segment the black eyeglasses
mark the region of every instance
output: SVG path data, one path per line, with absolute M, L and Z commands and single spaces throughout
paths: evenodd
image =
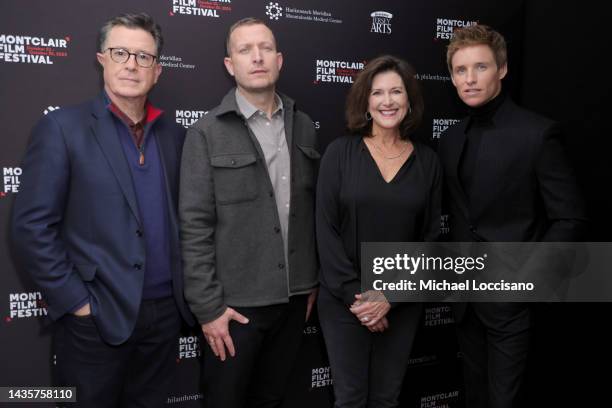
M 110 51 L 110 55 L 112 60 L 117 63 L 124 63 L 128 62 L 129 58 L 133 55 L 137 64 L 141 67 L 146 68 L 152 67 L 157 57 L 158 56 L 153 55 L 143 52 L 132 53 L 122 48 L 107 48 L 108 51 Z

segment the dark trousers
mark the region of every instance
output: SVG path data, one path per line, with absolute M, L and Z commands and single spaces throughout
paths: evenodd
M 289 303 L 276 305 L 256 307 L 235 307 L 234 309 L 249 319 L 249 323 L 245 325 L 232 321 L 229 330 L 236 352 L 234 357 L 228 356 L 225 361 L 221 361 L 214 355 L 205 341 L 201 342 L 204 356 L 203 377 L 205 408 L 240 408 L 279 407 L 283 400 L 286 388 L 302 339 L 306 313 L 307 295 L 291 296 Z
M 463 362 L 466 408 L 516 408 L 524 406 L 521 399 L 530 341 L 530 329 L 531 325 L 530 310 L 526 304 L 518 303 L 503 303 L 472 303 L 467 306 L 461 320 L 457 322 L 458 339 Z
M 390 327 L 382 333 L 373 333 L 363 326 L 342 301 L 336 298 L 325 288 L 321 286 L 318 299 L 318 313 L 331 367 L 336 408 L 377 408 L 398 407 L 398 400 L 422 308 L 421 304 L 407 303 L 396 306 L 387 315 Z
M 100 408 L 104 407 L 113 408 L 119 407 L 140 408 L 163 407 L 176 369 L 177 345 L 181 322 L 179 313 L 173 297 L 155 300 L 145 300 L 141 305 L 135 329 L 130 338 L 124 343 L 117 346 L 109 345 L 101 339 L 94 321 L 90 316 L 82 317 L 67 314 L 57 322 L 54 335 L 54 351 L 56 355 L 56 365 L 54 369 L 56 386 L 76 386 L 77 403 L 68 405 L 69 407 Z

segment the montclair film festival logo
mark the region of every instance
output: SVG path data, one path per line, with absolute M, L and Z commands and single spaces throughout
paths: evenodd
M 426 308 L 424 314 L 424 327 L 432 327 L 445 326 L 454 323 L 454 316 L 451 307 L 447 305 L 439 305 Z
M 333 380 L 331 376 L 331 371 L 330 366 L 320 367 L 312 368 L 311 373 L 311 389 L 331 386 L 333 384 Z
M 0 196 L 4 197 L 9 194 L 15 194 L 19 192 L 20 182 L 20 177 L 22 174 L 22 169 L 19 167 L 3 167 L 2 177 L 3 183 L 3 187 L 1 192 L 0 190 Z
M 382 34 L 392 34 L 391 24 L 391 20 L 394 16 L 390 13 L 385 11 L 376 11 L 371 13 L 372 21 L 370 32 Z
M 180 336 L 179 339 L 179 343 L 178 360 L 188 359 L 193 358 L 198 358 L 201 354 L 200 343 L 197 336 Z
M 435 39 L 449 40 L 453 38 L 453 32 L 455 28 L 460 28 L 467 27 L 478 24 L 478 21 L 473 21 L 453 19 L 443 18 L 436 18 L 436 32 Z
M 192 125 L 205 115 L 209 113 L 209 111 L 195 110 L 181 110 L 177 109 L 175 112 L 175 122 L 185 128 L 187 128 Z M 318 130 L 321 126 L 319 121 L 313 121 L 314 128 Z
M 46 303 L 43 300 L 41 292 L 23 292 L 21 293 L 13 293 L 9 294 L 9 315 L 6 319 L 6 323 L 16 319 L 45 316 L 47 315 Z
M 179 15 L 188 15 L 206 17 L 219 18 L 221 13 L 232 12 L 231 0 L 171 0 L 172 7 L 169 13 L 170 16 Z
M 445 118 L 434 118 L 432 124 L 432 139 L 439 139 L 441 134 L 449 127 L 459 122 L 459 119 Z
M 332 60 L 316 59 L 315 73 L 316 77 L 314 84 L 325 83 L 339 83 L 352 84 L 357 74 L 364 69 L 365 62 L 355 62 Z
M 434 394 L 422 396 L 420 400 L 420 408 L 447 408 L 451 406 L 455 406 L 455 404 L 459 399 L 459 390 L 453 390 L 451 391 Z
M 54 64 L 55 58 L 62 58 L 68 56 L 67 48 L 71 40 L 69 36 L 62 38 L 51 38 L 36 36 L 29 36 L 13 34 L 0 34 L 0 62 L 6 62 L 36 64 Z
M 186 128 L 192 125 L 198 120 L 208 113 L 208 111 L 196 110 L 179 110 L 177 109 L 175 113 L 175 120 L 177 124 L 182 126 Z

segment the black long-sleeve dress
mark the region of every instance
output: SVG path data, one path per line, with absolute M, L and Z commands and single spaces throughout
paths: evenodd
M 417 303 L 398 304 L 386 314 L 390 327 L 382 333 L 372 333 L 350 312 L 349 307 L 355 300 L 355 294 L 361 293 L 360 272 L 360 254 L 361 242 L 384 242 L 433 240 L 438 236 L 440 228 L 441 168 L 435 153 L 424 145 L 415 143 L 413 152 L 390 182 L 385 181 L 362 138 L 354 136 L 341 138 L 331 143 L 322 160 L 318 179 L 316 225 L 318 246 L 321 264 L 318 310 L 331 368 L 337 407 L 395 407 L 397 403 L 422 307 Z

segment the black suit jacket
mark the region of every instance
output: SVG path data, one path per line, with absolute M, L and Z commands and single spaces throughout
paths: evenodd
M 483 241 L 496 242 L 572 241 L 581 240 L 586 228 L 585 209 L 573 171 L 566 158 L 558 126 L 550 120 L 521 108 L 507 97 L 492 117 L 492 125 L 483 131 L 470 191 L 465 191 L 459 179 L 459 166 L 466 140 L 468 118 L 448 129 L 441 137 L 438 151 L 444 173 L 444 213 L 448 214 L 449 232 L 446 238 L 450 241 L 463 242 Z M 476 312 L 486 321 L 502 323 L 526 312 L 523 304 L 474 304 Z M 465 304 L 454 304 L 457 321 L 461 321 L 465 311 Z
M 50 317 L 55 320 L 70 312 L 82 299 L 89 298 L 92 316 L 102 337 L 110 344 L 120 344 L 130 336 L 136 322 L 141 301 L 144 280 L 145 244 L 142 234 L 143 228 L 131 175 L 111 113 L 106 107 L 104 95 L 75 107 L 66 107 L 48 114 L 35 126 L 23 163 L 22 188 L 15 201 L 13 215 L 13 243 L 20 260 L 42 290 L 47 302 Z M 194 322 L 183 299 L 183 280 L 179 245 L 177 211 L 179 165 L 185 131 L 163 115 L 153 124 L 161 162 L 164 171 L 169 221 L 173 290 L 179 311 L 188 322 Z
M 502 104 L 492 118 L 492 126 L 484 130 L 470 191 L 465 191 L 460 183 L 458 170 L 466 138 L 467 119 L 448 129 L 440 138 L 439 153 L 445 176 L 445 209 L 449 217 L 449 240 L 462 242 L 475 241 L 516 242 L 539 241 L 574 241 L 580 238 L 584 232 L 586 219 L 584 207 L 574 174 L 565 156 L 558 128 L 554 122 L 519 107 L 508 98 Z

